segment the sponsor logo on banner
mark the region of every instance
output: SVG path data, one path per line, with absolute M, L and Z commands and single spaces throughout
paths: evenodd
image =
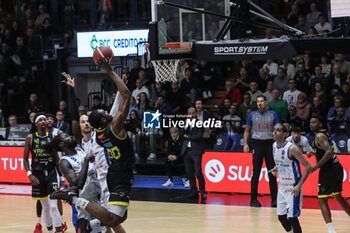
M 228 152 L 204 152 L 202 159 L 202 167 L 205 178 L 206 186 L 206 191 L 213 192 L 244 193 L 251 193 L 252 162 L 252 153 Z M 350 155 L 337 155 L 344 169 L 343 186 L 343 196 L 350 197 Z M 304 195 L 317 196 L 318 172 L 311 173 L 303 186 L 303 191 Z M 262 194 L 270 194 L 269 185 L 269 175 L 267 167 L 264 162 L 259 178 L 259 188 L 258 192 Z M 313 157 L 308 159 L 311 164 L 316 164 L 316 159 Z M 303 166 L 301 166 L 301 170 L 303 171 Z
M 269 47 L 270 46 L 217 46 L 215 47 L 214 48 L 214 55 L 263 55 L 267 54 Z
M 214 159 L 207 162 L 207 163 L 205 167 L 205 172 L 206 176 L 211 182 L 215 183 L 219 182 L 224 178 L 225 174 L 225 169 L 223 165 L 219 160 Z

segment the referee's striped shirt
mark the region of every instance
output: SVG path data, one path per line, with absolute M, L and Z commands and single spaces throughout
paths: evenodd
M 262 113 L 257 110 L 252 112 L 248 115 L 247 126 L 253 127 L 252 128 L 252 137 L 253 139 L 264 140 L 273 139 L 273 132 L 274 126 L 278 123 L 280 123 L 280 121 L 277 114 L 273 111 L 269 110 L 267 110 L 263 113 Z

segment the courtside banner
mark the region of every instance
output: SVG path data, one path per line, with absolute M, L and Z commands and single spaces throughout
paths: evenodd
M 202 160 L 202 164 L 203 174 L 205 178 L 206 186 L 206 191 L 213 192 L 245 193 L 250 193 L 251 189 L 250 184 L 252 172 L 252 153 L 226 152 L 204 152 Z M 337 155 L 344 169 L 343 190 L 343 196 L 350 197 L 350 155 Z M 303 187 L 303 191 L 304 195 L 313 196 L 317 196 L 318 170 L 309 176 Z M 268 179 L 268 171 L 264 162 L 260 175 L 260 179 L 258 189 L 258 193 L 268 194 L 270 193 Z M 316 162 L 315 157 L 313 157 L 308 159 L 311 164 L 315 164 Z M 301 164 L 301 168 L 303 171 L 303 167 Z
M 23 157 L 24 147 L 0 147 L 0 182 L 13 183 L 30 183 L 29 179 L 25 171 L 23 161 Z M 29 159 L 29 162 L 31 162 L 31 159 Z

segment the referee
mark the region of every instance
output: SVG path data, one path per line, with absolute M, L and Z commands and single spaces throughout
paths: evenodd
M 244 134 L 244 147 L 243 149 L 245 153 L 249 152 L 248 138 L 252 130 L 252 137 L 251 144 L 253 155 L 253 175 L 251 181 L 251 197 L 250 206 L 255 207 L 261 207 L 261 203 L 257 200 L 258 188 L 258 184 L 263 161 L 264 156 L 265 158 L 265 162 L 268 169 L 269 170 L 273 169 L 275 165 L 272 152 L 273 136 L 274 125 L 281 122 L 280 121 L 276 113 L 267 109 L 267 104 L 266 97 L 260 94 L 257 98 L 257 102 L 258 110 L 254 111 L 249 114 Z M 269 172 L 269 182 L 271 197 L 271 206 L 276 208 L 277 188 L 276 178 Z

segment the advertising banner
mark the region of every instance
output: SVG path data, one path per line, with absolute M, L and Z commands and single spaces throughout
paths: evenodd
M 30 183 L 30 182 L 25 171 L 23 161 L 23 155 L 24 147 L 0 147 L 0 182 L 17 183 Z M 31 163 L 31 159 L 29 159 L 29 163 Z
M 148 29 L 143 29 L 139 30 L 134 30 L 112 31 L 106 31 L 84 32 L 77 32 L 77 55 L 79 58 L 86 57 L 92 57 L 95 49 L 100 46 L 108 46 L 113 50 L 114 56 L 119 56 L 136 55 L 138 51 L 137 50 L 137 46 L 139 45 L 139 53 L 144 55 L 145 51 L 145 44 L 138 43 L 148 41 Z
M 252 173 L 252 153 L 226 152 L 205 152 L 203 156 L 202 163 L 203 174 L 206 182 L 206 191 L 213 192 L 244 193 L 250 193 L 251 189 L 250 184 Z M 350 155 L 337 155 L 344 169 L 343 190 L 343 196 L 350 197 Z M 317 196 L 318 170 L 311 174 L 310 174 L 303 187 L 303 194 L 309 196 Z M 258 192 L 262 194 L 270 194 L 269 185 L 268 171 L 264 162 L 260 175 L 260 178 Z M 311 164 L 315 164 L 316 162 L 315 157 L 313 157 L 308 159 Z M 301 164 L 301 168 L 303 172 L 303 167 Z

